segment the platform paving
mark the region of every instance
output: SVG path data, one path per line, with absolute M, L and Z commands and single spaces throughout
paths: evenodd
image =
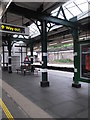
M 26 111 L 23 111 L 21 107 L 16 103 L 6 91 L 2 90 L 2 100 L 6 106 L 13 117 L 14 118 L 29 118 L 29 116 L 24 112 Z M 8 120 L 8 119 L 3 110 L 2 111 L 2 116 L 3 120 L 5 118 Z
M 87 83 L 81 83 L 82 85 L 82 87 L 78 89 L 74 88 L 71 87 L 73 80 L 73 73 L 57 71 L 53 70 L 49 70 L 48 73 L 48 79 L 50 82 L 50 87 L 48 87 L 44 88 L 40 87 L 40 82 L 42 78 L 41 76 L 41 72 L 39 72 L 38 76 L 37 74 L 33 75 L 34 74 L 30 75 L 28 73 L 25 77 L 23 74 L 19 74 L 15 73 L 10 74 L 7 72 L 3 72 L 2 75 L 2 80 L 9 84 L 11 86 L 23 95 L 28 99 L 30 100 L 37 105 L 46 112 L 54 118 L 88 118 L 88 112 L 89 108 L 87 107 L 90 107 L 88 103 L 89 98 L 88 91 L 89 88 Z

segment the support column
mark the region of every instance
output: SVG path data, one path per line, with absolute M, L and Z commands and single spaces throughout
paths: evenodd
M 11 41 L 9 37 L 8 44 L 8 72 L 11 73 L 12 73 L 12 69 L 11 58 Z
M 33 43 L 31 41 L 30 46 L 31 58 L 31 64 L 33 64 Z M 31 72 L 34 72 L 34 67 L 32 65 L 31 70 Z
M 78 32 L 78 28 L 74 28 L 73 30 L 73 34 L 74 48 L 74 75 L 73 79 L 74 83 L 72 83 L 72 87 L 80 88 L 81 86 L 81 84 L 79 84 L 80 74 L 80 48 L 79 43 Z
M 2 46 L 3 48 L 3 69 L 5 65 L 4 60 L 4 45 Z
M 27 55 L 27 44 L 26 46 L 26 57 Z
M 42 30 L 42 34 L 41 32 L 42 38 L 42 80 L 40 84 L 41 84 L 41 87 L 48 87 L 49 85 L 48 77 L 47 68 L 47 27 L 46 29 L 47 25 L 47 22 L 43 20 L 41 24 L 42 26 L 41 25 Z
M 21 48 L 21 67 L 22 65 L 22 46 Z

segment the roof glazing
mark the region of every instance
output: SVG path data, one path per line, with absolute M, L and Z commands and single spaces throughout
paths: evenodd
M 77 16 L 78 20 L 79 20 L 89 15 L 90 11 L 90 0 L 69 0 L 69 1 L 62 5 L 65 15 L 67 19 L 68 20 L 76 16 Z M 40 35 L 40 33 L 36 25 L 34 23 L 30 25 L 30 34 L 31 38 L 36 36 Z M 58 12 L 60 7 L 57 8 L 51 12 L 52 17 L 53 16 L 56 16 Z M 64 19 L 62 12 L 60 12 L 58 16 L 58 18 Z M 53 26 L 51 30 L 54 29 L 58 28 L 56 27 L 61 27 L 59 26 L 54 26 L 54 28 Z

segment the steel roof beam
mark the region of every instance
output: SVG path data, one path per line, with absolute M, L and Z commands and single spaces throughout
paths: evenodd
M 48 22 L 51 22 L 56 24 L 57 25 L 63 25 L 69 27 L 76 27 L 76 26 L 73 22 L 66 20 L 65 20 L 55 17 L 42 13 L 40 13 L 40 14 L 35 11 L 31 10 L 21 7 L 18 6 L 13 3 L 9 6 L 8 12 L 10 12 L 16 14 L 21 15 L 29 19 L 34 18 L 32 19 L 45 20 Z

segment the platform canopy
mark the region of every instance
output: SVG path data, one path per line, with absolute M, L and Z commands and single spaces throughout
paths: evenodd
M 15 6 L 22 8 L 25 8 L 29 11 L 27 12 L 33 11 L 34 13 L 34 11 L 38 13 L 51 14 L 51 11 L 58 7 L 59 6 L 60 6 L 69 0 L 38 0 L 40 1 L 36 0 L 32 1 L 34 0 L 2 0 L 2 6 L 0 8 L 3 10 L 0 14 L 1 14 L 0 16 L 4 15 L 3 16 L 3 22 L 6 22 L 10 24 L 21 25 L 25 25 L 28 21 L 30 25 L 32 22 L 31 20 L 27 18 L 22 14 L 24 12 L 22 11 L 21 15 L 18 15 L 14 10 L 14 12 L 13 14 L 12 7 L 13 9 L 16 8 Z

